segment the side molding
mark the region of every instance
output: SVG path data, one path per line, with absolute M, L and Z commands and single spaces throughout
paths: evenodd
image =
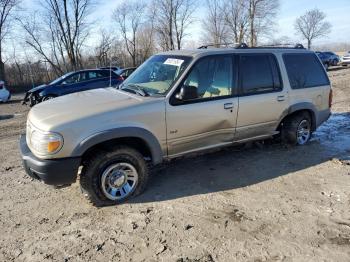
M 109 140 L 120 138 L 133 137 L 142 139 L 148 146 L 151 152 L 152 156 L 152 160 L 153 164 L 160 164 L 163 160 L 163 156 L 160 144 L 156 138 L 152 133 L 145 129 L 137 127 L 120 127 L 122 128 L 117 128 L 104 131 L 97 133 L 85 139 L 73 150 L 72 155 L 75 156 L 81 156 L 90 148 L 96 145 Z

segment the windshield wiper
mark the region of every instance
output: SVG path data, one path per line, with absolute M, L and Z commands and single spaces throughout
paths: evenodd
M 138 94 L 145 97 L 150 95 L 142 86 L 135 84 L 128 84 L 124 87 L 123 85 L 121 88 L 121 90 L 129 91 L 128 90 Z

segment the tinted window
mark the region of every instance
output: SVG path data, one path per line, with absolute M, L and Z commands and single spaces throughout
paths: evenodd
M 284 54 L 283 57 L 292 89 L 296 89 L 312 87 L 325 85 L 329 85 L 329 81 L 327 76 L 324 70 L 322 65 L 314 54 Z
M 262 93 L 278 91 L 282 89 L 282 84 L 277 63 L 276 59 L 273 55 L 269 54 L 260 54 L 248 55 L 241 55 L 240 61 L 241 91 L 243 95 L 257 94 Z
M 217 56 L 211 57 L 209 56 L 198 61 L 192 68 L 190 73 L 187 77 L 184 83 L 185 86 L 193 86 L 197 88 L 197 93 L 198 99 L 216 97 L 224 96 L 228 96 L 232 94 L 232 86 L 233 88 L 232 79 L 233 72 L 232 63 L 232 57 L 228 56 Z
M 89 73 L 88 71 L 89 79 L 91 80 L 100 78 L 105 77 L 103 73 L 105 72 L 103 71 L 98 72 L 94 71 L 90 71 Z M 107 77 L 107 73 L 105 73 L 106 75 Z
M 66 78 L 62 83 L 63 84 L 72 84 L 81 82 L 86 80 L 86 76 L 85 72 L 80 72 L 82 73 L 73 74 L 73 75 Z

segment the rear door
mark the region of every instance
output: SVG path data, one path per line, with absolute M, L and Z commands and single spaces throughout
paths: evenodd
M 238 114 L 235 141 L 261 136 L 272 135 L 276 133 L 276 129 L 283 114 L 287 110 L 289 105 L 288 100 L 288 92 L 283 86 L 279 65 L 277 58 L 274 54 L 266 53 L 258 53 L 240 54 L 239 59 L 239 110 Z
M 97 70 L 95 71 L 89 71 L 88 74 L 88 81 L 86 84 L 86 89 L 92 89 L 108 87 L 110 84 L 110 75 L 109 70 Z

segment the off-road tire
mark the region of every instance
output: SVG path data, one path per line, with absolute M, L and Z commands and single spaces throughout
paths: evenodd
M 308 140 L 310 139 L 311 135 L 311 118 L 308 112 L 301 112 L 301 113 L 297 113 L 287 117 L 283 124 L 281 131 L 281 135 L 282 143 L 290 145 L 299 145 L 297 137 L 297 131 L 300 124 L 303 120 L 309 121 L 308 122 L 310 126 L 310 136 Z M 305 144 L 308 142 L 304 143 Z
M 99 151 L 92 154 L 90 156 L 84 163 L 80 176 L 80 183 L 82 191 L 85 196 L 94 206 L 99 207 L 119 204 L 136 196 L 142 193 L 146 188 L 149 176 L 148 166 L 142 155 L 135 149 L 125 146 L 117 146 L 111 151 Z M 118 163 L 119 162 L 125 162 L 134 166 L 138 174 L 138 180 L 134 191 L 127 197 L 121 200 L 111 200 L 106 197 L 101 187 L 101 176 L 106 167 L 114 163 Z

